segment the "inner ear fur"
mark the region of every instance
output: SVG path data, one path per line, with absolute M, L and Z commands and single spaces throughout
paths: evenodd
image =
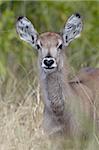
M 20 38 L 25 41 L 32 45 L 32 46 L 36 48 L 36 42 L 38 38 L 38 33 L 31 22 L 32 21 L 30 21 L 25 17 L 21 16 L 17 19 L 16 26 L 16 30 Z
M 62 33 L 64 44 L 66 46 L 68 46 L 70 42 L 74 40 L 75 38 L 79 37 L 82 30 L 83 24 L 82 23 L 82 19 L 80 15 L 81 14 L 75 13 L 77 14 L 74 14 L 68 18 L 67 22 L 66 22 L 64 27 Z

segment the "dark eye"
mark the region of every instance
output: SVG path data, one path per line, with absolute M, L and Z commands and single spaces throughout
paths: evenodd
M 37 49 L 41 49 L 41 48 L 37 43 L 36 47 L 37 45 Z
M 58 48 L 58 49 L 62 49 L 63 45 L 61 43 Z

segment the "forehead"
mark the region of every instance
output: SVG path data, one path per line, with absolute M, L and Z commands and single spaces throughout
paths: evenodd
M 42 33 L 39 37 L 39 39 L 42 45 L 46 47 L 53 46 L 57 46 L 61 41 L 62 43 L 62 38 L 58 33 L 50 32 L 45 32 L 47 33 Z

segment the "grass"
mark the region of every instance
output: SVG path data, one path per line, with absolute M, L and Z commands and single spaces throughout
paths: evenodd
M 18 79 L 14 74 L 10 72 L 10 73 L 7 77 L 7 78 L 0 79 L 0 131 L 0 150 L 53 150 L 59 149 L 57 139 L 55 139 L 53 143 L 44 133 L 42 129 L 41 123 L 42 123 L 43 104 L 41 99 L 40 86 L 36 75 L 33 79 L 32 75 L 32 71 L 29 71 L 22 79 Z M 66 150 L 98 150 L 99 148 L 99 143 L 98 138 L 95 133 L 89 140 L 84 140 L 82 139 L 80 140 L 66 139 L 63 145 L 63 149 Z
M 59 31 L 68 16 L 75 12 L 80 12 L 83 18 L 84 24 L 84 28 L 81 39 L 73 44 L 67 51 L 70 61 L 76 69 L 80 68 L 82 66 L 94 66 L 99 67 L 98 60 L 99 55 L 98 48 L 99 48 L 97 32 L 98 32 L 98 21 L 99 15 L 98 11 L 99 5 L 98 1 L 93 2 L 89 1 L 76 2 L 63 2 L 59 3 L 53 2 L 43 2 L 39 3 L 33 2 L 21 2 L 8 1 L 10 2 L 0 1 L 0 15 L 1 19 L 0 26 L 0 35 L 1 33 L 0 42 L 0 73 L 6 74 L 6 64 L 10 64 L 9 65 L 11 69 L 6 77 L 0 78 L 0 150 L 56 150 L 58 146 L 57 144 L 57 140 L 51 141 L 49 139 L 43 132 L 41 127 L 43 112 L 43 105 L 41 95 L 39 82 L 37 77 L 37 73 L 35 73 L 36 67 L 35 61 L 36 57 L 32 54 L 30 49 L 24 42 L 21 46 L 22 41 L 19 41 L 15 31 L 15 26 L 16 18 L 21 15 L 27 16 L 32 21 L 39 32 L 43 32 L 47 29 L 53 31 Z M 67 139 L 65 140 L 65 144 L 63 144 L 64 149 L 69 150 L 99 150 L 99 135 L 92 131 L 92 138 L 85 140 L 83 139 L 79 140 Z M 16 73 L 12 73 L 12 70 L 16 70 L 17 67 L 22 61 L 25 67 L 33 65 L 33 69 L 28 72 L 24 69 Z M 86 123 L 85 121 L 85 126 L 87 126 Z

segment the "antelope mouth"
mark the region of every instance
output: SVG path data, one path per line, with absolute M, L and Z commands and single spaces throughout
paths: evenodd
M 55 67 L 44 67 L 44 69 L 49 70 L 55 69 Z
M 55 71 L 57 67 L 51 66 L 53 67 L 50 67 L 44 66 L 43 69 L 45 73 L 51 73 Z

